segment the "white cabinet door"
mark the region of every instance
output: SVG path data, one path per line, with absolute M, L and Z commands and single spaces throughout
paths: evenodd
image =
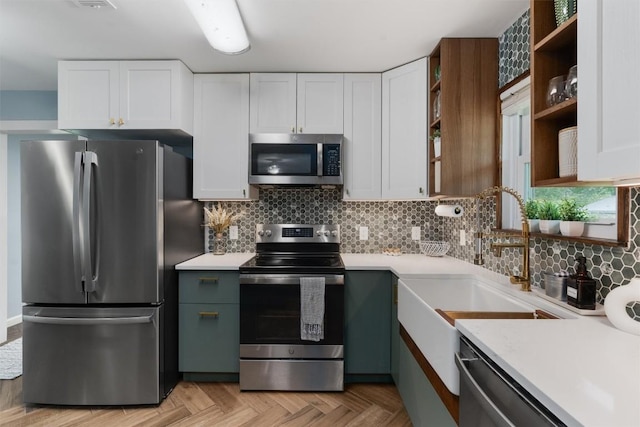
M 343 134 L 343 74 L 328 74 L 297 74 L 297 133 L 308 133 L 313 134 L 320 133 Z
M 426 198 L 427 194 L 427 75 L 427 60 L 424 58 L 383 73 L 382 78 L 382 197 L 386 199 L 417 199 Z
M 180 130 L 192 135 L 193 129 L 193 74 L 179 61 L 60 61 L 58 65 L 58 126 L 64 129 L 105 129 L 109 130 L 162 129 Z
M 341 134 L 343 130 L 343 74 L 313 74 L 277 73 L 251 73 L 250 113 L 250 133 L 332 133 Z
M 194 85 L 194 103 L 195 107 L 193 151 L 194 165 L 194 198 L 203 199 L 243 199 L 257 196 L 257 191 L 248 186 L 248 149 L 249 113 L 249 74 L 200 74 L 195 76 Z
M 370 200 L 380 199 L 381 193 L 381 74 L 344 74 L 344 135 L 343 146 L 344 200 L 351 200 L 365 199 Z
M 193 78 L 191 72 L 180 61 L 121 61 L 120 66 L 120 97 L 118 122 L 121 129 L 183 129 L 191 134 L 192 130 L 190 109 L 187 107 L 193 105 L 193 100 L 191 96 L 193 92 Z
M 296 73 L 252 73 L 250 81 L 251 92 L 250 97 L 250 133 L 290 133 L 295 132 L 296 124 Z
M 612 180 L 622 184 L 640 181 L 640 80 L 637 75 L 640 68 L 640 25 L 640 2 L 636 0 L 594 0 L 581 3 L 578 25 L 578 83 L 579 87 L 578 108 L 578 180 L 593 181 Z
M 62 129 L 104 129 L 117 128 L 117 122 L 119 115 L 119 63 L 114 61 L 60 61 L 58 65 L 58 126 Z

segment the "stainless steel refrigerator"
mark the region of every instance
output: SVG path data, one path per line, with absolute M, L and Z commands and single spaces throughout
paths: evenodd
M 22 285 L 23 315 L 23 400 L 27 404 L 104 405 L 157 404 L 169 393 L 178 380 L 177 274 L 174 265 L 202 253 L 202 211 L 198 202 L 192 200 L 192 172 L 190 160 L 155 141 L 23 141 L 21 146 Z

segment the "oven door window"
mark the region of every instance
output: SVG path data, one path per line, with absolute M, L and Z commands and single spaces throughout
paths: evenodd
M 296 176 L 317 176 L 317 162 L 318 156 L 317 152 L 318 148 L 316 144 L 251 144 L 251 175 L 262 175 L 271 176 L 275 175 Z
M 325 292 L 324 339 L 318 342 L 300 340 L 300 287 L 293 285 L 272 285 L 258 284 L 254 285 L 242 284 L 240 288 L 240 344 L 276 344 L 335 345 L 343 345 L 344 295 L 344 285 L 326 285 Z

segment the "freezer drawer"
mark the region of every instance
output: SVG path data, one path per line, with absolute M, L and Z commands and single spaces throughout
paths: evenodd
M 24 306 L 23 311 L 23 398 L 25 403 L 68 405 L 106 405 L 157 404 L 162 399 L 160 369 L 161 363 L 160 322 L 163 307 L 135 308 L 95 308 L 83 307 L 73 308 Z

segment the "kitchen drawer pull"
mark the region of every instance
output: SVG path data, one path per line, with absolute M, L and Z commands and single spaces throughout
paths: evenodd
M 200 277 L 199 280 L 199 282 L 203 283 L 207 282 L 218 283 L 219 279 L 218 277 Z
M 218 318 L 219 316 L 219 312 L 199 312 L 199 316 L 201 317 L 205 317 Z

